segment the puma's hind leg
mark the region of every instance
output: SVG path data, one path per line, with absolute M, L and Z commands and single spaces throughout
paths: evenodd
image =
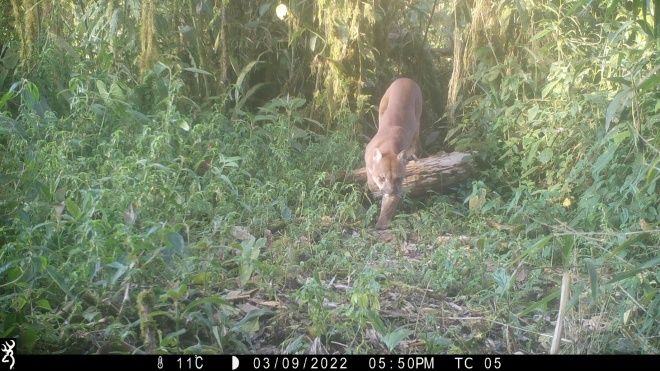
M 414 161 L 418 160 L 418 156 L 420 153 L 421 149 L 421 145 L 419 137 L 419 131 L 417 131 L 413 136 L 411 143 L 409 147 L 406 151 L 407 159 L 410 161 Z

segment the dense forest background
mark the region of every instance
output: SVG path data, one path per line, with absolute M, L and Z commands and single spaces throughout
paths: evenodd
M 660 352 L 660 53 L 660 1 L 584 0 L 372 0 L 269 0 L 3 0 L 0 4 L 0 276 L 0 337 L 17 337 L 20 353 L 656 353 Z M 377 128 L 377 104 L 389 84 L 401 75 L 418 81 L 424 96 L 421 157 L 455 151 L 472 152 L 481 169 L 472 179 L 416 199 L 406 198 L 387 234 L 373 231 L 380 204 L 370 203 L 364 186 L 334 180 L 337 174 L 361 167 L 364 147 Z

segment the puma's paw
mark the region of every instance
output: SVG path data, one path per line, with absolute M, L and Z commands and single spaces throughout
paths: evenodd
M 389 229 L 389 221 L 384 221 L 379 220 L 376 224 L 376 229 L 381 230 Z

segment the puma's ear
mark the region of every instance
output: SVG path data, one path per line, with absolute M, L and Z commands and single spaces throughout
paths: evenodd
M 373 161 L 375 162 L 379 162 L 382 158 L 382 154 L 379 150 L 378 148 L 375 148 L 373 152 Z
M 397 155 L 397 159 L 400 161 L 402 161 L 406 162 L 407 158 L 406 155 L 405 150 L 403 150 Z

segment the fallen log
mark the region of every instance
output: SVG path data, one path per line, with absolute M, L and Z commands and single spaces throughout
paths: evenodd
M 441 192 L 447 187 L 472 177 L 477 173 L 478 167 L 474 158 L 475 153 L 455 152 L 450 153 L 443 153 L 409 162 L 406 167 L 406 176 L 403 182 L 404 193 L 413 198 L 424 196 L 430 191 Z M 344 181 L 362 184 L 366 184 L 367 180 L 366 172 L 366 168 L 353 170 L 350 174 L 345 174 Z M 381 192 L 371 192 L 375 198 L 382 198 Z

